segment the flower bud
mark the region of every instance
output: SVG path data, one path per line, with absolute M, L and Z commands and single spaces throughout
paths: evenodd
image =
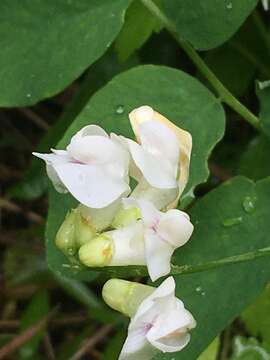
M 68 213 L 67 213 L 66 217 L 59 229 L 56 236 L 55 241 L 56 246 L 67 256 L 74 256 L 76 252 L 78 247 L 76 241 L 75 234 L 76 214 L 76 210 L 72 210 Z
M 99 267 L 108 266 L 112 258 L 114 251 L 114 247 L 112 238 L 107 235 L 103 234 L 94 238 L 90 241 L 84 244 L 79 250 L 79 258 L 82 263 L 87 266 L 92 267 Z
M 137 221 L 140 217 L 140 209 L 137 207 L 131 207 L 133 208 L 128 208 L 126 209 L 122 208 L 116 215 L 112 223 L 112 227 L 116 228 L 117 229 L 123 227 L 125 227 Z
M 88 242 L 92 239 L 97 236 L 96 230 L 89 220 L 83 217 L 80 211 L 77 211 L 75 232 L 76 242 L 78 246 L 79 247 L 80 247 Z
M 109 306 L 115 310 L 120 312 L 127 316 L 132 317 L 136 312 L 139 306 L 144 299 L 152 293 L 156 289 L 149 286 L 134 282 L 118 279 L 111 279 L 105 283 L 102 291 L 102 295 L 104 300 L 107 304 Z

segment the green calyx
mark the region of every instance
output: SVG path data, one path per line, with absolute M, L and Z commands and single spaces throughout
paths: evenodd
M 109 306 L 115 310 L 120 312 L 127 316 L 132 317 L 134 316 L 139 306 L 144 299 L 150 295 L 151 295 L 155 288 L 142 284 L 134 282 L 124 280 L 120 279 L 109 279 L 103 287 L 102 294 L 104 300 L 107 304 Z
M 59 229 L 56 236 L 55 241 L 56 246 L 68 257 L 74 257 L 80 247 L 88 242 L 96 236 L 96 231 L 92 225 L 82 216 L 78 208 L 74 209 L 67 213 L 66 217 Z

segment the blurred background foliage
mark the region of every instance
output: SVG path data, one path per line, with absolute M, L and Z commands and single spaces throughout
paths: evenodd
M 60 93 L 29 106 L 2 107 L 0 111 L 1 153 L 0 177 L 1 181 L 0 210 L 1 218 L 0 246 L 1 250 L 0 297 L 0 359 L 64 359 L 94 359 L 113 360 L 117 358 L 125 337 L 127 319 L 109 310 L 99 296 L 102 285 L 106 279 L 106 275 L 94 273 L 86 284 L 51 272 L 46 265 L 44 242 L 45 221 L 48 208 L 48 181 L 43 163 L 32 158 L 31 151 L 47 151 L 56 145 L 75 117 L 79 114 L 93 94 L 117 74 L 139 64 L 150 64 L 165 65 L 182 70 L 200 79 L 205 85 L 209 86 L 176 42 L 146 8 L 138 1 L 133 1 L 126 13 L 124 26 L 115 28 L 116 39 L 108 43 L 108 48 L 102 56 L 92 57 L 93 64 Z M 270 56 L 269 15 L 259 4 L 240 28 L 225 44 L 200 53 L 205 61 L 227 88 L 256 114 L 260 110 L 254 83 L 270 79 Z M 215 148 L 209 161 L 210 175 L 208 181 L 196 189 L 196 195 L 200 197 L 236 174 L 242 174 L 254 180 L 262 179 L 270 175 L 270 144 L 264 135 L 260 135 L 227 106 L 225 107 L 227 119 L 225 137 Z M 255 302 L 227 327 L 197 360 L 231 359 L 252 360 L 270 359 L 270 291 L 268 286 Z M 7 84 L 3 82 L 1 92 L 5 93 Z

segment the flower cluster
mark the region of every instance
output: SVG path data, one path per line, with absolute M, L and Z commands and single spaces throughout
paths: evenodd
M 146 265 L 152 282 L 170 273 L 171 256 L 176 249 L 184 245 L 189 239 L 194 229 L 188 214 L 175 208 L 188 180 L 190 156 L 192 145 L 192 139 L 189 133 L 177 127 L 167 119 L 148 106 L 143 106 L 129 113 L 130 122 L 136 137 L 136 141 L 114 134 L 109 135 L 100 127 L 93 125 L 86 126 L 73 136 L 66 150 L 54 150 L 49 154 L 33 153 L 46 162 L 48 174 L 57 191 L 71 194 L 80 202 L 79 206 L 68 213 L 56 236 L 56 245 L 69 257 L 78 257 L 81 263 L 89 267 Z M 192 316 L 184 307 L 183 303 L 174 296 L 175 284 L 171 276 L 155 290 L 147 286 L 115 279 L 106 283 L 103 290 L 103 297 L 110 306 L 130 316 L 129 334 L 119 359 L 150 359 L 156 349 L 166 352 L 180 351 L 189 341 L 188 330 L 196 326 Z M 130 176 L 137 183 L 132 191 L 129 185 Z

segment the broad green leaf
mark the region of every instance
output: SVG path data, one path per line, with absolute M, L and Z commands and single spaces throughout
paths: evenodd
M 266 289 L 260 295 L 253 304 L 252 304 L 246 309 L 242 315 L 242 320 L 244 321 L 245 325 L 250 333 L 254 336 L 259 336 L 263 340 L 263 344 L 266 349 L 270 352 L 270 320 L 269 316 L 270 310 L 270 286 L 268 285 Z
M 245 178 L 239 177 L 225 183 L 205 196 L 195 204 L 191 211 L 191 217 L 195 230 L 191 240 L 182 248 L 177 251 L 173 262 L 179 264 L 195 264 L 240 254 L 269 246 L 270 181 L 270 178 L 255 183 Z M 219 333 L 257 297 L 269 280 L 270 275 L 269 258 L 262 258 L 251 262 L 225 266 L 221 268 L 187 275 L 175 276 L 177 284 L 177 294 L 184 302 L 186 306 L 192 313 L 197 321 L 197 327 L 192 331 L 191 342 L 182 352 L 172 355 L 156 357 L 156 359 L 194 360 Z M 254 206 L 249 206 L 251 201 Z
M 260 102 L 260 111 L 259 118 L 261 122 L 261 125 L 265 133 L 270 140 L 270 80 L 267 81 L 263 82 L 258 82 L 256 91 Z
M 220 342 L 219 338 L 217 337 L 207 348 L 198 358 L 197 360 L 216 360 L 217 358 Z
M 161 27 L 159 22 L 140 1 L 133 1 L 126 14 L 125 23 L 118 36 L 115 42 L 115 48 L 118 54 L 119 58 L 123 61 L 127 59 L 133 52 L 141 47 L 145 43 L 152 33 L 156 31 L 160 31 Z
M 220 45 L 229 39 L 239 28 L 255 7 L 258 1 L 259 0 L 246 0 L 242 1 L 236 0 L 196 0 L 198 1 L 188 0 L 183 1 L 181 0 L 161 0 L 161 8 L 167 16 L 175 25 L 180 36 L 191 43 L 195 48 L 203 50 L 211 49 Z
M 1 47 L 0 64 L 0 80 L 3 90 L 0 96 L 0 106 L 19 106 L 33 104 L 42 99 L 47 98 L 61 91 L 77 77 L 106 51 L 120 30 L 123 24 L 125 12 L 131 0 L 83 0 L 79 1 L 71 0 L 12 0 L 14 1 L 4 0 L 0 2 L 0 43 Z
M 242 337 L 236 337 L 234 340 L 234 347 L 233 356 L 229 359 L 232 360 L 270 360 L 270 355 L 259 343 L 255 338 L 251 338 L 247 339 Z
M 238 173 L 246 176 L 254 180 L 258 180 L 270 176 L 270 164 L 269 160 L 270 148 L 270 142 L 266 136 L 260 135 L 255 138 L 250 142 L 240 158 Z
M 108 132 L 112 131 L 129 137 L 133 137 L 127 114 L 135 108 L 144 105 L 149 105 L 166 116 L 177 125 L 189 131 L 193 137 L 193 147 L 190 171 L 190 177 L 182 203 L 190 201 L 195 187 L 206 180 L 208 175 L 207 159 L 216 143 L 220 140 L 224 132 L 224 111 L 219 101 L 197 80 L 181 71 L 159 66 L 140 66 L 117 76 L 102 89 L 95 94 L 65 134 L 58 148 L 64 148 L 74 133 L 87 124 L 94 123 L 103 126 Z M 47 230 L 47 252 L 49 265 L 53 271 L 65 271 L 65 275 L 72 272 L 68 269 L 62 267 L 67 261 L 54 244 L 55 235 L 67 212 L 76 203 L 69 195 L 57 194 L 53 189 L 50 193 L 50 205 Z M 84 277 L 91 273 L 91 269 L 73 275 L 79 276 L 83 273 Z
M 21 321 L 20 330 L 22 331 L 32 326 L 36 323 L 42 318 L 48 314 L 49 310 L 49 298 L 47 290 L 41 290 L 36 294 L 35 294 L 22 316 Z M 40 341 L 43 335 L 43 331 L 42 330 L 37 333 L 28 341 L 20 347 L 19 353 L 20 355 L 19 359 L 33 359 L 38 347 Z

